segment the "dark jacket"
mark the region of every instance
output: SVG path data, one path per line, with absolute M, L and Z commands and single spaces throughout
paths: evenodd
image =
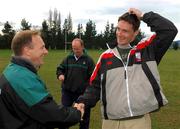
M 86 87 L 89 83 L 89 80 L 92 73 L 95 65 L 94 62 L 91 57 L 87 55 L 88 54 L 84 52 L 84 54 L 76 60 L 74 55 L 73 52 L 71 54 L 67 56 L 57 68 L 56 74 L 58 78 L 61 74 L 65 76 L 65 79 L 62 84 L 62 88 L 67 91 L 78 93 L 80 94 L 83 93 Z
M 168 49 L 171 44 L 177 33 L 177 29 L 173 23 L 157 14 L 152 12 L 144 14 L 143 20 L 147 25 L 151 27 L 151 30 L 157 33 L 151 36 L 151 37 L 140 42 L 130 50 L 127 60 L 127 64 L 124 63 L 116 47 L 118 42 L 111 44 L 110 48 L 101 55 L 93 73 L 90 80 L 90 84 L 83 95 L 79 97 L 78 101 L 85 103 L 86 106 L 94 106 L 99 99 L 101 100 L 101 105 L 102 117 L 105 119 L 122 119 L 136 116 L 140 116 L 153 111 L 157 110 L 168 102 L 162 91 L 159 74 L 157 66 L 160 62 L 163 56 Z
M 81 117 L 81 112 L 71 107 L 68 108 L 60 105 L 57 105 L 50 94 L 47 91 L 44 83 L 37 74 L 36 70 L 31 64 L 31 63 L 21 58 L 13 57 L 11 62 L 5 69 L 2 74 L 0 78 L 0 129 L 48 129 L 56 127 L 63 127 L 72 125 L 80 121 Z

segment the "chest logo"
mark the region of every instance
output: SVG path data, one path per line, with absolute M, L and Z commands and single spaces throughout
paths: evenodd
M 113 62 L 109 61 L 108 60 L 107 65 L 111 65 L 112 63 Z
M 136 62 L 141 62 L 142 58 L 141 60 L 141 53 L 140 52 L 136 52 L 135 55 Z

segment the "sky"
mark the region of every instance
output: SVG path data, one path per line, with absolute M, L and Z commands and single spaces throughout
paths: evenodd
M 41 27 L 43 20 L 47 20 L 49 15 L 49 11 L 51 8 L 52 12 L 55 8 L 60 12 L 61 16 L 61 20 L 62 26 L 66 17 L 67 19 L 68 14 L 71 13 L 73 24 L 73 30 L 77 31 L 77 25 L 82 24 L 84 29 L 89 19 L 96 23 L 96 29 L 98 33 L 104 32 L 107 22 L 112 23 L 116 26 L 118 18 L 123 13 L 127 12 L 130 7 L 137 8 L 144 13 L 151 11 L 158 13 L 172 21 L 175 24 L 179 31 L 180 27 L 180 0 L 27 0 L 29 1 L 23 0 L 2 0 L 0 3 L 1 4 L 0 11 L 0 31 L 2 28 L 4 23 L 7 21 L 13 26 L 13 28 L 19 29 L 21 20 L 24 18 L 31 24 L 35 26 L 37 25 Z M 146 34 L 150 34 L 150 29 L 142 21 L 141 27 L 141 31 Z M 175 40 L 180 40 L 180 31 L 175 38 Z

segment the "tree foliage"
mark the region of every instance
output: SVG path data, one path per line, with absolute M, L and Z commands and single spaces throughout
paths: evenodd
M 15 34 L 15 30 L 12 29 L 14 28 L 10 25 L 8 21 L 4 24 L 4 28 L 2 30 L 3 34 L 0 38 L 0 48 L 11 48 L 11 42 Z
M 30 30 L 31 28 L 31 24 L 28 22 L 27 22 L 25 18 L 23 20 L 22 18 L 21 25 L 21 30 Z
M 93 48 L 94 45 L 92 44 L 95 44 L 95 38 L 97 31 L 96 32 L 96 27 L 95 23 L 91 20 L 89 18 L 89 20 L 86 24 L 86 29 L 84 37 L 84 40 L 86 47 L 91 48 Z
M 173 44 L 172 45 L 174 50 L 178 50 L 179 44 L 178 46 L 178 42 L 173 42 Z
M 109 21 L 107 21 L 107 25 L 106 23 L 103 33 L 102 31 L 98 34 L 97 35 L 96 24 L 90 19 L 88 20 L 84 27 L 81 23 L 78 24 L 77 29 L 77 33 L 73 32 L 73 26 L 71 13 L 70 12 L 64 20 L 64 22 L 62 26 L 61 23 L 61 15 L 59 11 L 56 8 L 52 11 L 50 8 L 48 18 L 42 22 L 42 26 L 40 30 L 41 32 L 42 37 L 45 43 L 45 47 L 48 49 L 62 49 L 67 48 L 67 44 L 69 44 L 73 39 L 77 37 L 81 38 L 84 42 L 87 49 L 106 49 L 106 43 L 113 42 L 117 41 L 116 40 L 116 28 L 113 23 L 109 23 Z M 3 35 L 0 35 L 0 48 L 10 48 L 11 41 L 14 36 L 15 32 L 9 22 L 5 22 L 3 30 L 2 28 Z M 29 30 L 31 29 L 31 25 L 26 19 L 22 19 L 21 24 L 21 30 Z M 141 31 L 137 36 L 135 40 L 131 45 L 133 46 L 137 44 L 141 39 L 145 37 L 145 34 Z M 177 44 L 174 44 L 174 49 L 176 49 Z

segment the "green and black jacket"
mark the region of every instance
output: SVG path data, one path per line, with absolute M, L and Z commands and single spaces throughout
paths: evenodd
M 89 80 L 92 73 L 94 69 L 95 65 L 93 60 L 90 56 L 89 57 L 85 51 L 84 51 L 83 55 L 76 60 L 73 52 L 68 55 L 61 63 L 57 68 L 56 74 L 58 78 L 61 74 L 65 76 L 65 79 L 63 83 L 62 84 L 62 88 L 67 91 L 74 92 L 80 94 L 84 92 L 86 88 L 86 87 L 89 83 Z
M 70 107 L 68 108 L 56 104 L 51 95 L 47 92 L 46 87 L 42 80 L 39 77 L 35 68 L 28 61 L 18 57 L 13 57 L 11 62 L 5 69 L 2 74 L 0 78 L 0 129 L 50 129 L 56 127 L 64 128 L 63 127 L 72 125 L 80 121 L 81 115 L 80 111 Z

